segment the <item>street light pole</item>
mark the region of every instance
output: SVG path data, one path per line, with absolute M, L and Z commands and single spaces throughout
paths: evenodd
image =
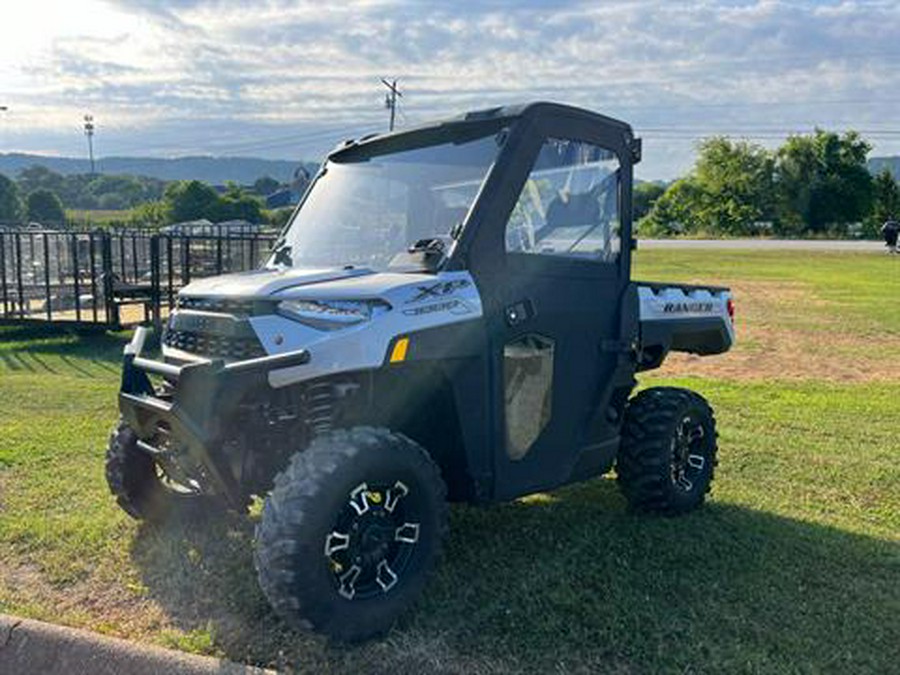
M 91 176 L 95 175 L 95 164 L 93 152 L 93 146 L 92 141 L 95 127 L 93 121 L 93 116 L 90 114 L 84 114 L 84 132 L 87 138 L 89 151 L 89 156 L 91 168 Z

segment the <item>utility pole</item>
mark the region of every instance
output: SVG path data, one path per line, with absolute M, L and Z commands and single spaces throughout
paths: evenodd
M 390 91 L 385 98 L 385 106 L 390 112 L 389 130 L 393 132 L 395 124 L 395 119 L 397 104 L 397 98 L 402 97 L 402 93 L 398 89 L 396 79 L 389 82 L 382 77 L 381 81 Z
M 93 145 L 92 141 L 95 127 L 93 120 L 93 116 L 90 114 L 84 114 L 84 132 L 87 138 L 88 144 L 90 164 L 91 166 L 91 176 L 95 175 L 95 164 L 93 152 Z

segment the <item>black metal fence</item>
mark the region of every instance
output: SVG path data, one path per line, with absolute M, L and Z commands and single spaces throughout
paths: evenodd
M 257 268 L 264 261 L 276 237 L 270 233 L 222 232 L 198 236 L 163 234 L 140 230 L 86 231 L 47 231 L 24 229 L 0 230 L 0 322 L 40 321 L 115 328 L 144 321 L 158 321 L 173 306 L 178 289 L 196 278 Z

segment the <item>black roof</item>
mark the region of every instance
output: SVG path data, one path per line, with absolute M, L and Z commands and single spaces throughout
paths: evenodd
M 458 125 L 463 126 L 476 123 L 500 122 L 517 118 L 557 117 L 561 116 L 572 117 L 618 127 L 630 138 L 632 134 L 631 126 L 623 121 L 582 108 L 565 104 L 543 101 L 537 101 L 499 106 L 472 111 L 392 132 L 368 135 L 356 140 L 347 140 L 336 147 L 331 154 L 353 147 L 359 147 L 373 142 L 382 143 L 387 140 Z
M 536 102 L 519 103 L 473 111 L 445 120 L 446 123 L 502 118 L 550 116 L 561 116 L 578 117 L 614 125 L 630 130 L 630 125 L 623 121 L 606 116 L 584 108 L 560 103 L 545 101 L 534 101 Z

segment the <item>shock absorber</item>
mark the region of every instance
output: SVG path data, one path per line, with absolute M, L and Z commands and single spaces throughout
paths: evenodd
M 320 382 L 309 385 L 306 392 L 306 417 L 311 437 L 315 437 L 332 430 L 334 407 L 334 396 L 332 383 L 326 382 Z

